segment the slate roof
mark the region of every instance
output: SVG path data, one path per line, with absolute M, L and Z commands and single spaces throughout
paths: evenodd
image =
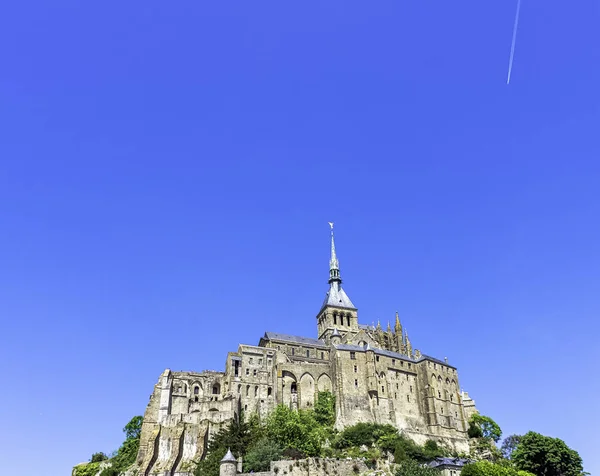
M 297 344 L 322 347 L 327 347 L 324 341 L 322 340 L 304 337 L 270 332 L 266 332 L 263 339 L 270 340 L 286 342 L 292 342 Z
M 445 457 L 441 457 L 434 460 L 427 465 L 433 468 L 445 466 L 461 467 L 470 462 L 471 461 L 467 459 L 457 458 Z
M 329 291 L 326 294 L 322 307 L 328 306 L 332 306 L 350 309 L 356 309 L 356 308 L 341 286 L 339 282 L 335 281 L 331 282 Z
M 231 452 L 229 448 L 227 452 L 227 453 L 221 461 L 221 463 L 226 462 L 238 463 L 237 462 L 237 461 Z

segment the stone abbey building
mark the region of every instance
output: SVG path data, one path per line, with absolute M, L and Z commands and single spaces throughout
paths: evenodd
M 424 354 L 414 348 L 397 315 L 393 329 L 359 324 L 357 309 L 343 289 L 332 227 L 329 290 L 316 316 L 317 338 L 294 336 L 267 331 L 255 346 L 242 344 L 226 356 L 225 371 L 181 372 L 165 370 L 156 384 L 145 413 L 137 463 L 140 475 L 188 476 L 192 474 L 195 462 L 201 458 L 211 435 L 238 415 L 242 409 L 246 416 L 256 412 L 263 418 L 279 403 L 300 410 L 313 406 L 318 392 L 328 390 L 336 396 L 336 427 L 341 428 L 360 422 L 374 422 L 392 425 L 421 444 L 428 438 L 439 440 L 459 451 L 468 452 L 467 421 L 476 410 L 474 401 L 460 390 L 457 368 L 446 362 Z

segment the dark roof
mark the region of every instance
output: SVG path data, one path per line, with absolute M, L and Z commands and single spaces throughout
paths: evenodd
M 441 457 L 434 460 L 427 465 L 433 468 L 445 466 L 461 467 L 470 462 L 471 461 L 467 459 L 457 458 L 445 457 Z
M 286 342 L 290 342 L 303 345 L 322 347 L 327 347 L 324 341 L 322 340 L 304 337 L 299 336 L 295 336 L 277 333 L 270 332 L 266 332 L 263 339 L 269 340 Z
M 372 349 L 374 350 L 375 354 L 377 354 L 400 359 L 413 362 L 415 360 L 411 358 L 406 355 L 400 354 L 395 352 L 377 348 Z
M 365 348 L 361 346 L 352 345 L 348 344 L 339 344 L 334 347 L 338 350 L 354 351 L 365 352 Z

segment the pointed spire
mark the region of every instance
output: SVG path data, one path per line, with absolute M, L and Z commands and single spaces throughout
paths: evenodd
M 379 318 L 377 324 L 377 329 L 378 331 L 382 329 L 381 326 Z
M 339 262 L 337 258 L 335 247 L 334 235 L 333 226 L 333 222 L 329 222 L 331 229 L 331 245 L 330 268 L 330 272 L 329 283 L 337 282 L 341 284 L 341 280 L 339 266 Z
M 391 326 L 389 321 L 388 319 L 387 328 L 387 333 L 390 334 L 392 333 L 391 328 Z
M 395 321 L 395 333 L 398 334 L 402 335 L 402 326 L 400 321 L 398 312 L 396 310 Z
M 233 463 L 237 463 L 237 461 L 231 452 L 231 451 L 228 447 L 228 450 L 226 454 L 222 460 L 221 459 L 221 463 L 229 463 L 229 462 Z

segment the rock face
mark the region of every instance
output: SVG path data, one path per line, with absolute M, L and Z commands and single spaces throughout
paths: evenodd
M 457 369 L 445 360 L 435 359 L 414 349 L 396 314 L 393 332 L 389 324 L 385 332 L 380 325 L 361 325 L 358 321 L 358 311 L 341 286 L 342 282 L 332 232 L 329 289 L 316 318 L 318 339 L 266 332 L 257 345 L 239 345 L 237 351 L 228 353 L 224 371 L 182 372 L 164 371 L 155 386 L 145 413 L 137 463 L 140 475 L 185 476 L 193 471 L 194 462 L 201 458 L 212 434 L 238 416 L 241 410 L 246 417 L 257 411 L 263 418 L 280 403 L 295 409 L 313 407 L 319 391 L 331 391 L 336 397 L 336 428 L 342 428 L 360 422 L 374 422 L 393 425 L 420 444 L 429 439 L 441 441 L 459 451 L 468 452 L 467 421 L 476 410 L 474 401 L 465 393 L 460 392 Z

